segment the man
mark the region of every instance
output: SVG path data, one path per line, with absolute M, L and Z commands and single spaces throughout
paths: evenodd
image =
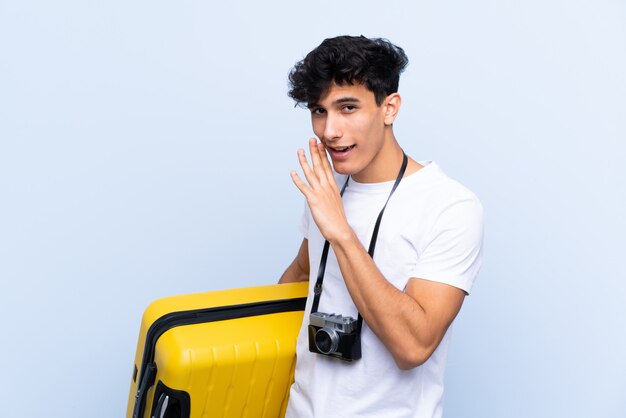
M 405 156 L 394 135 L 393 124 L 402 104 L 398 89 L 399 76 L 408 62 L 403 50 L 385 40 L 343 36 L 326 40 L 295 66 L 290 74 L 290 96 L 310 109 L 313 131 L 318 138 L 309 140 L 310 165 L 302 148 L 297 152 L 305 179 L 291 172 L 293 182 L 306 198 L 307 204 L 301 227 L 304 238 L 296 257 L 280 279 L 281 283 L 310 280 L 310 288 L 302 328 L 298 337 L 295 381 L 290 390 L 287 418 L 328 417 L 442 417 L 444 368 L 450 336 L 449 328 L 471 288 L 480 266 L 482 238 L 482 207 L 474 194 L 444 174 L 435 162 L 417 161 Z M 322 325 L 311 328 L 311 311 L 363 318 L 356 337 L 359 347 L 346 355 L 335 352 L 315 333 Z M 316 303 L 315 288 L 319 271 L 323 271 L 321 290 Z M 330 244 L 327 257 L 322 256 L 325 240 Z

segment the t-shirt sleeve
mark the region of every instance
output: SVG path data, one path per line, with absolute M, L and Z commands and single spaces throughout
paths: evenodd
M 304 209 L 301 218 L 299 226 L 299 229 L 304 239 L 308 239 L 309 237 L 309 225 L 310 221 L 308 205 L 305 199 L 304 205 Z
M 474 196 L 455 202 L 446 207 L 435 220 L 432 228 L 421 245 L 418 258 L 416 262 L 410 271 L 410 277 L 440 282 L 454 286 L 463 290 L 469 294 L 481 265 L 483 232 L 483 210 L 479 200 Z

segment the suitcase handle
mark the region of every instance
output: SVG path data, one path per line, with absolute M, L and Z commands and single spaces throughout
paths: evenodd
M 153 415 L 152 418 L 164 418 L 166 415 L 167 409 L 169 405 L 169 397 L 166 393 L 162 393 L 158 401 Z
M 190 397 L 188 393 L 184 391 L 172 389 L 168 387 L 161 381 L 156 385 L 154 395 L 154 402 L 151 414 L 151 418 L 190 418 Z
M 155 363 L 150 363 L 146 365 L 146 371 L 143 375 L 141 380 L 137 391 L 135 403 L 135 407 L 133 413 L 133 418 L 140 418 L 140 413 L 143 409 L 143 405 L 145 401 L 145 395 L 148 389 L 153 385 L 156 374 L 157 369 Z

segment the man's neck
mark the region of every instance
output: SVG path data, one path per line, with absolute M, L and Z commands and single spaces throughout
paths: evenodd
M 395 180 L 402 164 L 403 156 L 403 152 L 391 131 L 389 136 L 385 141 L 381 149 L 365 169 L 351 176 L 356 182 L 363 183 L 377 183 Z

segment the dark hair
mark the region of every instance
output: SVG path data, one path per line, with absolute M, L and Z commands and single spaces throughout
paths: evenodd
M 339 85 L 360 83 L 364 85 L 374 93 L 377 105 L 381 105 L 385 97 L 398 91 L 400 73 L 404 70 L 408 63 L 408 59 L 402 48 L 394 45 L 385 39 L 376 38 L 370 39 L 361 35 L 357 37 L 353 36 L 342 36 L 326 39 L 302 60 L 295 64 L 289 75 L 289 90 L 288 95 L 295 100 L 297 105 L 305 104 L 309 106 L 317 103 L 333 82 Z

